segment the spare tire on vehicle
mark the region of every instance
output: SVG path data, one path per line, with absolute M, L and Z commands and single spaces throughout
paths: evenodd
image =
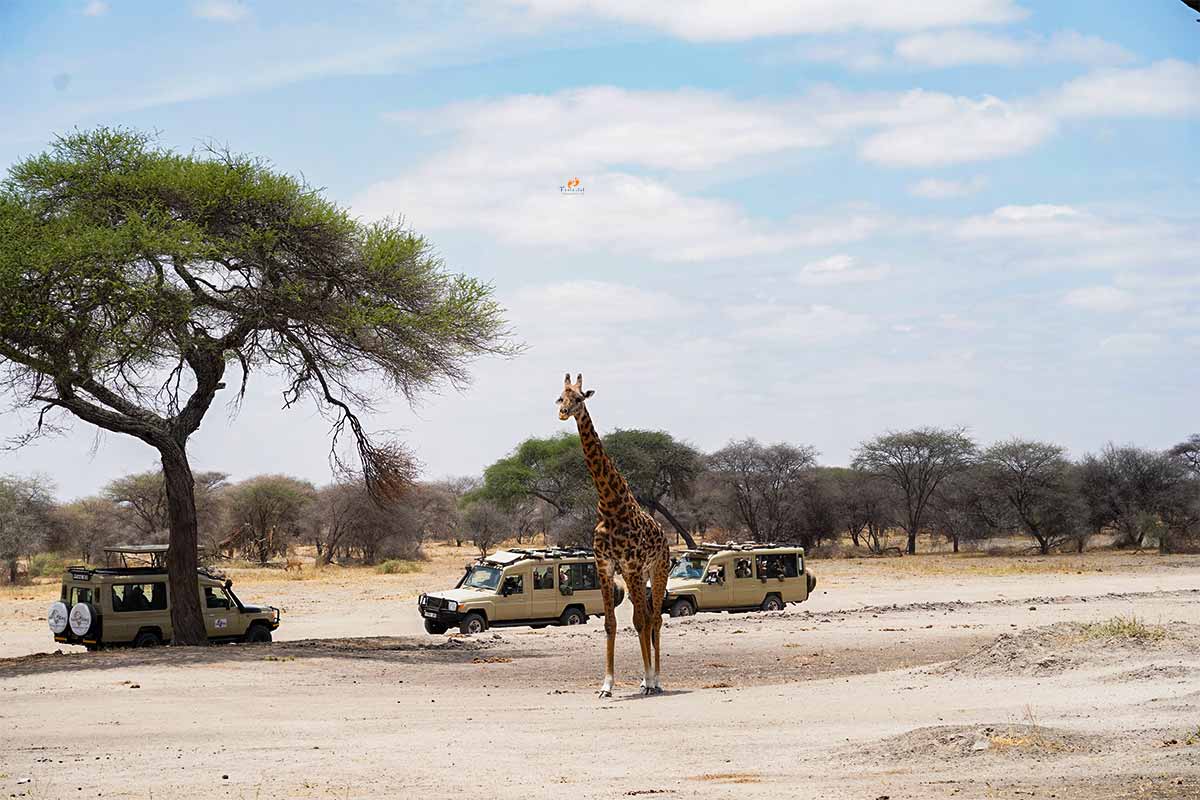
M 58 601 L 51 605 L 48 612 L 48 624 L 51 631 L 56 635 L 61 635 L 65 633 L 69 626 L 69 610 L 67 606 L 64 602 Z
M 98 610 L 93 604 L 81 602 L 71 607 L 69 617 L 69 626 L 72 632 L 77 636 L 84 639 L 93 638 L 99 623 L 99 615 Z

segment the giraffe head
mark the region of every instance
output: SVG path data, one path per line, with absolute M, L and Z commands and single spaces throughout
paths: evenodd
M 564 378 L 564 387 L 562 393 L 556 402 L 558 406 L 558 412 L 560 420 L 567 420 L 583 409 L 585 400 L 594 394 L 593 390 L 584 391 L 582 387 L 582 374 L 577 375 L 575 383 L 571 383 L 571 377 L 568 372 Z

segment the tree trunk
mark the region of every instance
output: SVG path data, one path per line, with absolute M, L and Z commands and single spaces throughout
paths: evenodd
M 960 538 L 957 534 L 951 537 L 952 541 L 952 552 L 955 554 L 959 553 Z
M 185 646 L 204 646 L 208 642 L 199 601 L 197 544 L 198 540 L 198 527 L 194 494 L 194 481 L 186 455 L 181 446 L 165 446 L 160 448 L 167 495 L 170 535 L 167 563 L 171 602 L 171 619 L 173 630 L 173 644 Z
M 18 579 L 18 571 L 19 563 L 17 559 L 13 558 L 8 561 L 10 584 L 15 585 Z
M 679 522 L 661 502 L 651 499 L 650 502 L 645 504 L 649 507 L 651 511 L 656 511 L 662 515 L 685 541 L 689 549 L 696 549 L 696 545 L 689 531 L 683 526 Z
M 916 554 L 917 530 L 914 529 L 907 532 L 907 554 Z

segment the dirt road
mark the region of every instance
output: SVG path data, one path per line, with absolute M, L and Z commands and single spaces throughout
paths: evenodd
M 1098 557 L 1059 564 L 1058 572 L 967 565 L 959 571 L 846 562 L 825 564 L 820 595 L 781 614 L 708 615 L 668 621 L 663 633 L 666 695 L 644 699 L 636 694 L 636 639 L 626 628 L 618 638 L 618 691 L 611 701 L 596 699 L 603 654 L 603 627 L 492 632 L 470 639 L 424 636 L 403 613 L 365 614 L 355 593 L 380 594 L 376 582 L 329 586 L 317 581 L 262 585 L 293 606 L 276 645 L 31 656 L 10 638 L 8 617 L 0 625 L 3 651 L 19 657 L 0 660 L 0 797 L 537 797 L 606 798 L 628 796 L 763 798 L 1196 798 L 1200 789 L 1200 560 Z M 1119 616 L 1140 621 L 1117 635 L 1095 624 Z

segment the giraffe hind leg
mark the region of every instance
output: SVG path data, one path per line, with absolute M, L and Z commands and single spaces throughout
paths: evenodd
M 653 647 L 653 664 L 652 683 L 650 687 L 650 692 L 656 694 L 661 693 L 661 653 L 662 601 L 666 591 L 667 577 L 669 573 L 669 558 L 660 558 L 652 566 L 651 590 L 648 599 L 649 627 L 650 637 Z
M 615 636 L 617 628 L 613 592 L 614 581 L 613 580 L 614 570 L 611 563 L 597 557 L 597 564 L 603 598 L 605 616 L 606 650 L 606 670 L 605 677 L 599 692 L 601 698 L 611 697 L 614 680 L 614 660 Z

